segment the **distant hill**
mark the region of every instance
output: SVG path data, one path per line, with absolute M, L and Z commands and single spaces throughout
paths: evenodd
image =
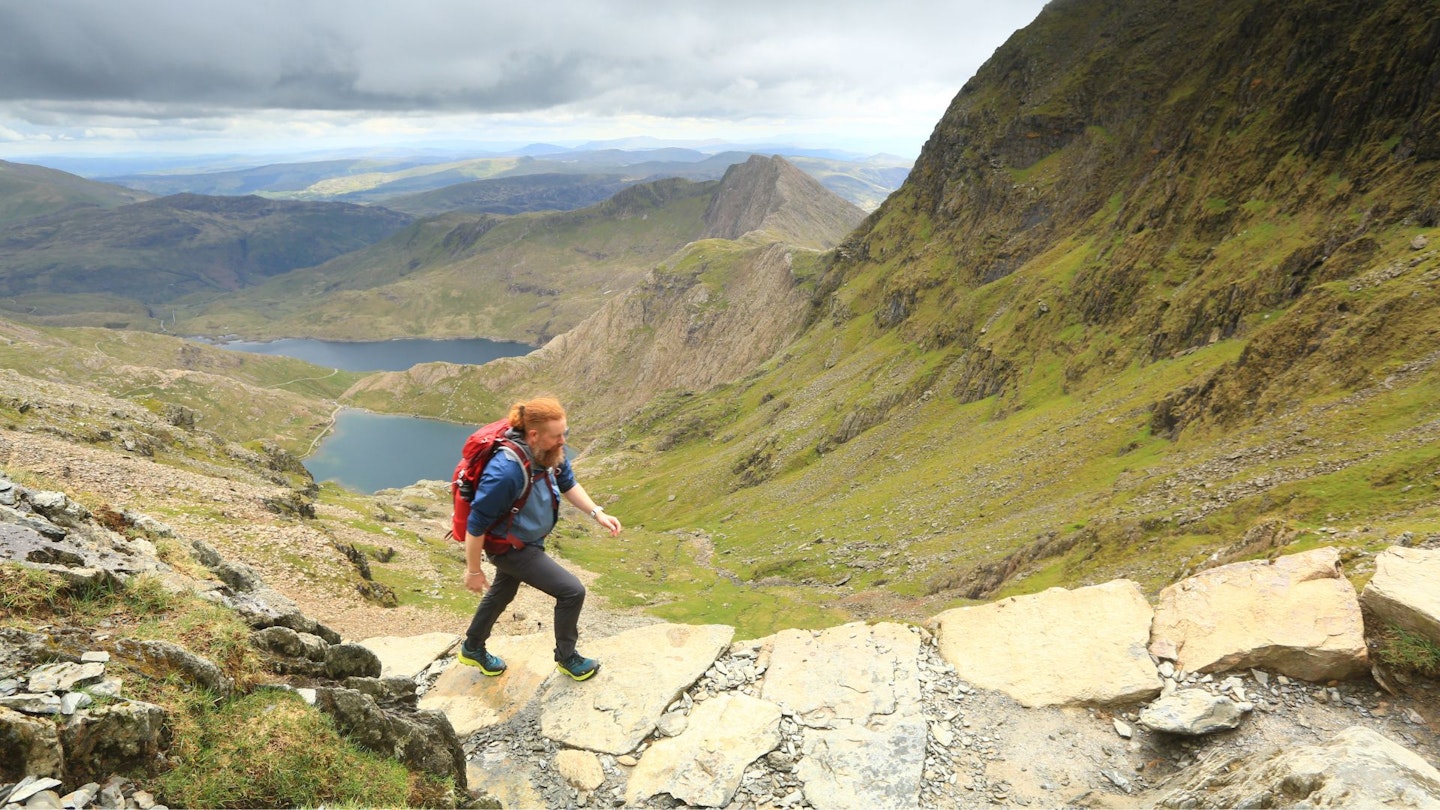
M 150 199 L 153 195 L 117 185 L 88 180 L 72 174 L 43 167 L 0 160 L 0 228 L 25 220 L 84 207 L 107 209 Z
M 617 175 L 539 173 L 463 182 L 413 194 L 384 197 L 383 206 L 419 217 L 450 212 L 473 213 L 490 213 L 510 215 L 541 211 L 568 211 L 593 205 L 603 201 L 632 183 Z
M 399 172 L 425 165 L 426 161 L 411 159 L 338 159 L 334 160 L 274 164 L 221 171 L 189 172 L 177 170 L 109 176 L 102 179 L 106 182 L 161 195 L 186 193 L 221 196 L 239 196 L 257 194 L 279 196 L 302 191 L 321 181 L 379 171 Z
M 0 229 L 0 293 L 16 311 L 50 316 L 112 310 L 112 302 L 94 300 L 93 296 L 104 296 L 154 306 L 199 291 L 234 291 L 295 268 L 314 265 L 377 242 L 409 223 L 411 217 L 384 209 L 344 204 L 264 200 L 257 197 L 213 197 L 183 194 L 106 209 L 92 207 L 72 209 L 32 219 Z
M 790 239 L 798 244 L 819 246 L 839 239 L 865 215 L 780 158 L 754 158 L 730 170 L 722 181 L 663 180 L 629 187 L 603 203 L 575 211 L 524 215 L 512 218 L 450 214 L 421 221 L 381 243 L 314 268 L 296 271 L 250 290 L 223 296 L 198 296 L 180 303 L 180 330 L 201 334 L 240 334 L 252 337 L 301 336 L 348 338 L 419 335 L 496 337 L 541 344 L 575 326 L 690 242 L 713 238 L 736 239 L 758 229 L 766 240 Z
M 617 176 L 624 185 L 670 177 L 703 180 L 719 179 L 729 167 L 757 155 L 784 154 L 736 149 L 716 153 L 676 147 L 634 148 L 607 147 L 572 149 L 539 145 L 507 155 L 448 159 L 352 159 L 276 164 L 247 169 L 186 174 L 175 170 L 103 177 L 106 181 L 159 194 L 190 193 L 219 195 L 254 194 L 275 198 L 356 202 L 391 206 L 395 198 L 478 181 L 534 175 L 587 175 L 596 189 Z M 794 163 L 809 172 L 839 196 L 870 211 L 903 181 L 910 162 L 893 156 L 848 159 L 819 149 L 796 154 Z M 452 200 L 465 207 L 448 210 L 478 210 L 469 191 L 457 191 L 454 197 L 436 196 L 418 204 L 424 213 L 440 213 L 444 204 Z M 594 203 L 592 194 L 551 195 L 545 200 L 563 211 Z M 541 210 L 533 204 L 510 204 L 511 210 Z M 394 204 L 399 208 L 410 204 L 404 200 Z M 482 190 L 478 193 L 488 197 L 495 192 Z

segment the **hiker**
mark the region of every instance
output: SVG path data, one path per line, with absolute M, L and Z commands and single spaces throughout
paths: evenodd
M 546 554 L 543 543 L 557 522 L 560 494 L 616 537 L 622 530 L 621 522 L 598 506 L 576 481 L 563 449 L 568 431 L 565 411 L 557 399 L 546 397 L 513 404 L 508 417 L 509 428 L 479 475 L 464 532 L 467 568 L 463 582 L 468 590 L 484 594 L 463 641 L 458 661 L 478 668 L 487 676 L 499 676 L 506 668 L 505 662 L 485 648 L 496 620 L 514 598 L 522 582 L 554 597 L 555 660 L 559 670 L 577 681 L 587 680 L 599 670 L 599 662 L 577 653 L 578 623 L 586 591 L 581 581 Z M 481 567 L 482 555 L 497 569 L 493 586 Z M 525 491 L 527 467 L 531 478 L 531 487 Z

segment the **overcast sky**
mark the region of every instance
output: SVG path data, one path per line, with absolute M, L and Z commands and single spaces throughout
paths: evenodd
M 785 143 L 915 156 L 958 89 L 1013 32 L 1033 21 L 1042 0 L 502 0 L 0 0 L 0 159 L 23 160 L 27 155 L 281 150 L 433 142 L 573 143 L 635 136 Z

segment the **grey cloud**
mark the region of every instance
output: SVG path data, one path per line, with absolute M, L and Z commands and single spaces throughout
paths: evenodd
M 1004 4 L 1010 11 L 992 21 L 977 9 L 998 5 L 978 0 L 892 0 L 888 2 L 657 2 L 626 0 L 509 3 L 475 0 L 418 0 L 404 4 L 379 0 L 43 0 L 0 0 L 0 99 L 14 109 L 113 109 L 117 103 L 161 117 L 208 109 L 231 112 L 244 109 L 519 112 L 567 107 L 591 112 L 669 115 L 777 114 L 825 95 L 883 94 L 896 82 L 942 81 L 957 89 L 1008 31 L 1027 23 L 1040 8 L 1040 0 Z M 983 54 L 965 50 L 971 35 L 988 44 Z

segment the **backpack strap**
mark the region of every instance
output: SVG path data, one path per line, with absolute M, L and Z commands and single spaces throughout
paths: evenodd
M 532 471 L 533 463 L 527 448 L 507 437 L 500 437 L 495 442 L 491 460 L 497 453 L 504 452 L 512 457 L 521 465 L 524 481 L 520 495 L 513 503 L 508 513 L 501 516 L 487 529 L 484 536 L 486 551 L 492 554 L 502 554 L 514 548 L 518 548 L 524 543 L 510 535 L 509 530 L 515 518 L 524 507 L 533 488 L 532 484 L 533 478 Z M 504 531 L 496 531 L 503 522 L 505 524 Z M 543 474 L 549 474 L 547 469 Z

